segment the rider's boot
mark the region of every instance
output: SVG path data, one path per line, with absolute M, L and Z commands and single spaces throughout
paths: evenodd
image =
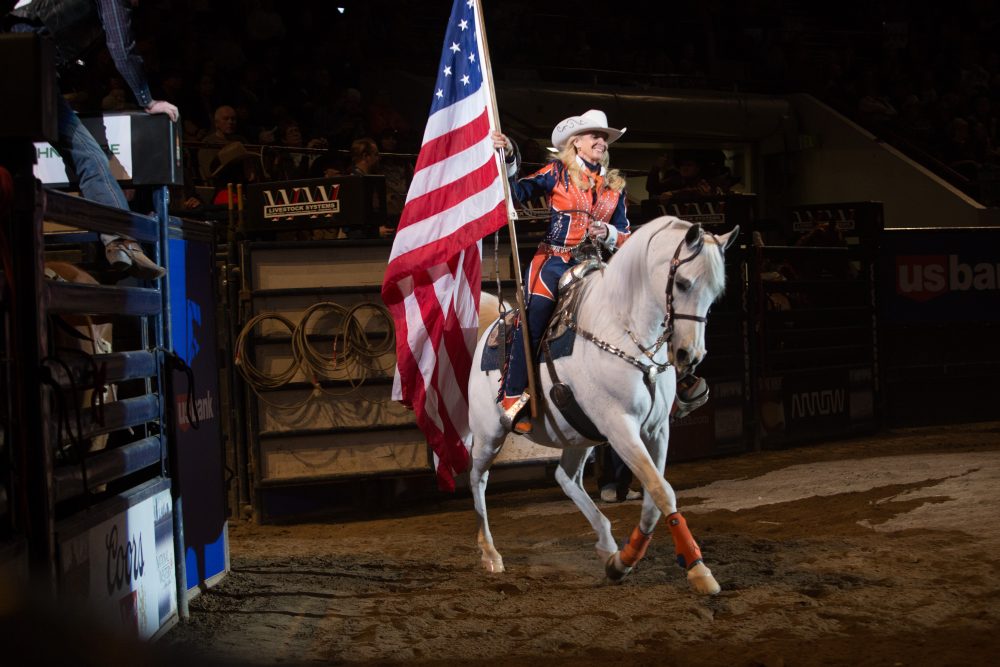
M 671 420 L 677 420 L 683 418 L 706 403 L 709 397 L 709 387 L 704 378 L 689 374 L 679 379 L 677 383 L 677 390 L 675 400 L 671 412 Z
M 500 403 L 502 413 L 500 419 L 502 424 L 508 431 L 512 431 L 519 434 L 527 434 L 532 432 L 532 424 L 530 420 L 530 416 L 524 410 L 529 400 L 529 395 L 526 391 L 519 396 L 514 396 L 504 395 Z

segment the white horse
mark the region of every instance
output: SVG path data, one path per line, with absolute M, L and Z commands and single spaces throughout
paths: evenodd
M 690 585 L 699 593 L 714 594 L 720 590 L 676 506 L 676 494 L 663 475 L 668 450 L 670 411 L 675 397 L 677 375 L 695 367 L 705 355 L 704 330 L 708 309 L 725 287 L 724 252 L 738 235 L 738 227 L 720 237 L 704 232 L 700 226 L 667 215 L 638 228 L 604 268 L 585 277 L 573 327 L 578 335 L 570 355 L 553 360 L 557 378 L 570 387 L 579 405 L 643 485 L 645 491 L 640 521 L 620 551 L 606 519 L 583 487 L 583 468 L 593 445 L 600 444 L 576 432 L 550 400 L 542 400 L 529 438 L 534 442 L 563 450 L 555 476 L 561 487 L 583 513 L 598 536 L 596 550 L 610 579 L 617 581 L 625 577 L 644 554 L 660 515 L 667 515 L 679 562 L 686 569 Z M 500 379 L 499 371 L 481 372 L 481 360 L 488 336 L 481 336 L 475 353 L 469 385 L 470 421 L 473 438 L 470 484 L 479 521 L 478 539 L 483 567 L 490 572 L 503 572 L 503 560 L 494 543 L 487 518 L 485 492 L 490 468 L 507 437 L 496 400 Z M 553 383 L 545 363 L 538 366 L 538 398 L 548 397 Z

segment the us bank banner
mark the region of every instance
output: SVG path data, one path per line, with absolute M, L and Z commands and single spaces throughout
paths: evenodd
M 894 322 L 928 322 L 932 323 L 1000 321 L 1000 228 L 956 228 L 952 229 L 912 229 L 886 230 L 881 248 L 879 292 L 880 309 L 884 317 Z
M 172 502 L 169 488 L 165 488 L 107 520 L 60 542 L 60 588 L 66 599 L 82 606 L 110 628 L 126 636 L 149 639 L 175 615 L 177 610 L 172 521 Z
M 113 177 L 119 181 L 131 181 L 134 175 L 132 149 L 132 117 L 128 115 L 108 115 L 95 117 L 82 118 L 81 121 L 107 153 Z M 57 186 L 66 185 L 78 181 L 75 173 L 68 169 L 63 157 L 56 148 L 47 143 L 35 143 L 36 156 L 35 175 L 43 184 Z

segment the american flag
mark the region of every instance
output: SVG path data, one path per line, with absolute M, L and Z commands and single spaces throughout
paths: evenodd
M 382 297 L 395 322 L 397 364 L 392 396 L 414 410 L 416 420 L 434 454 L 439 487 L 449 491 L 455 488 L 454 475 L 468 469 L 470 443 L 467 386 L 476 339 L 481 277 L 481 239 L 507 223 L 508 215 L 501 166 L 492 142 L 493 112 L 479 6 L 477 0 L 455 0 L 447 28 L 428 121 L 382 287 Z

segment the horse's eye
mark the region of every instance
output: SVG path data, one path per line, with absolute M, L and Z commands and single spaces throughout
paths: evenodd
M 691 288 L 691 282 L 683 278 L 679 278 L 676 282 L 676 287 L 682 292 L 688 292 Z

